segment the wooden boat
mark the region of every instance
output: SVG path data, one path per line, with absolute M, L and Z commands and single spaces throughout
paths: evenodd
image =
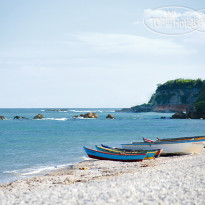
M 188 140 L 192 140 L 203 141 L 203 142 L 205 146 L 205 136 L 196 136 L 192 137 L 187 137 L 173 138 L 165 138 L 161 139 L 157 138 L 157 141 L 161 142 L 168 141 L 177 141 Z
M 163 155 L 184 154 L 198 153 L 202 150 L 203 146 L 203 141 L 199 140 L 183 140 L 179 141 L 167 141 L 143 142 L 133 142 L 130 144 L 122 144 L 122 148 L 125 149 L 139 150 L 158 149 L 163 149 L 163 152 L 160 154 Z
M 139 151 L 148 151 L 146 152 L 153 151 L 157 151 L 154 157 L 157 158 L 158 158 L 163 151 L 163 149 L 156 149 L 142 150 L 138 150 L 128 149 L 124 149 L 120 148 L 112 147 L 105 145 L 101 144 L 102 147 L 110 149 L 115 149 L 116 150 L 128 152 Z
M 157 153 L 159 151 L 157 150 L 144 150 L 146 151 L 142 150 L 129 150 L 123 149 L 113 148 L 115 147 L 111 148 L 107 148 L 99 146 L 96 145 L 96 149 L 99 151 L 101 151 L 111 153 L 120 153 L 129 154 L 144 153 L 146 152 L 147 153 L 147 157 L 146 155 L 145 159 L 153 159 Z
M 205 141 L 205 136 L 196 136 L 192 137 L 187 137 L 173 138 L 165 138 L 161 139 L 157 138 L 157 141 L 173 141 L 188 140 L 201 140 Z
M 105 160 L 119 161 L 128 162 L 132 162 L 141 161 L 145 158 L 147 154 L 146 152 L 144 153 L 127 154 L 121 153 L 117 154 L 113 153 L 109 153 L 100 151 L 93 150 L 85 147 L 83 147 L 88 156 L 88 157 L 96 159 Z

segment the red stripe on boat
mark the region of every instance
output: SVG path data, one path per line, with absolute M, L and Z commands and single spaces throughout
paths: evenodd
M 137 159 L 129 160 L 116 159 L 112 159 L 101 157 L 88 154 L 88 157 L 101 160 L 106 160 L 117 161 L 130 162 L 134 162 L 143 161 L 143 159 L 139 159 L 135 160 Z
M 143 141 L 146 142 L 156 142 L 154 140 L 150 140 L 150 139 L 143 138 Z

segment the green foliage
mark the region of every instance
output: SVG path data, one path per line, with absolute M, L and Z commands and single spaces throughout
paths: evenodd
M 204 113 L 205 111 L 205 101 L 200 101 L 194 104 L 194 105 L 198 113 Z
M 205 101 L 205 83 L 204 81 L 204 85 L 198 97 L 197 102 L 201 101 Z
M 155 96 L 155 92 L 154 95 L 153 93 L 148 103 L 150 103 L 150 105 L 152 101 Z
M 152 103 L 145 103 L 140 106 L 148 107 L 151 107 L 152 105 Z
M 184 95 L 179 97 L 181 97 L 181 102 L 184 104 L 188 103 L 187 102 L 187 97 L 188 96 Z
M 200 79 L 193 80 L 191 79 L 185 79 L 179 78 L 181 79 L 172 80 L 165 82 L 167 83 L 162 84 L 158 84 L 157 92 L 158 91 L 163 90 L 180 89 L 194 88 L 198 88 L 201 89 L 203 87 L 204 83 L 205 82 Z
M 139 105 L 132 107 L 133 108 L 141 108 L 139 107 L 144 108 L 148 108 L 152 106 L 152 103 L 146 103 Z

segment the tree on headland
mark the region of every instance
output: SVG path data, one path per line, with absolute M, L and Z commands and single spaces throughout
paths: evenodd
M 198 79 L 195 80 L 191 79 L 186 79 L 181 78 L 177 79 L 168 81 L 167 82 L 163 84 L 159 84 L 157 85 L 157 89 L 158 91 L 163 90 L 176 89 L 180 89 L 197 88 L 201 88 L 203 86 L 204 82 L 203 80 L 198 78 Z

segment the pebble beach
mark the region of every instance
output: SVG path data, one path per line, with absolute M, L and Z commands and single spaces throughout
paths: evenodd
M 15 182 L 0 185 L 0 205 L 13 204 L 120 204 L 193 204 L 204 205 L 205 189 L 205 148 L 201 153 L 197 154 L 179 156 L 163 157 L 151 160 L 145 160 L 142 162 L 136 162 L 132 163 L 126 162 L 118 162 L 99 160 L 89 160 L 78 163 L 70 167 L 60 169 L 54 172 L 47 173 L 46 175 L 32 178 L 14 181 Z

